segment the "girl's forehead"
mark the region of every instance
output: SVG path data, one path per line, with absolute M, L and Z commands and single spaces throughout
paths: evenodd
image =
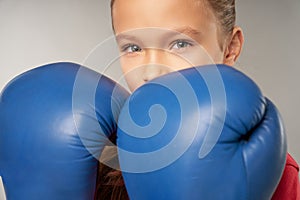
M 169 29 L 172 29 L 180 27 L 192 27 L 195 29 L 202 27 L 206 27 L 213 23 L 216 24 L 216 21 L 207 6 L 201 5 L 202 0 L 198 1 L 199 0 L 163 0 L 165 1 L 157 0 L 117 0 L 113 7 L 112 16 L 114 28 L 117 33 L 123 32 L 128 30 L 141 28 L 146 27 L 157 27 Z

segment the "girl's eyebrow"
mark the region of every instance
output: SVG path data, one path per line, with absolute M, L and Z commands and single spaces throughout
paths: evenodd
M 129 40 L 136 40 L 137 38 L 135 36 L 124 34 L 121 33 L 121 34 L 116 35 L 116 40 L 118 41 L 126 39 Z
M 175 28 L 174 31 L 176 31 L 176 32 L 188 35 L 202 35 L 202 32 L 189 26 L 182 26 L 184 27 Z
M 184 26 L 176 28 L 172 29 L 168 29 L 171 31 L 166 32 L 162 38 L 166 40 L 169 38 L 172 38 L 178 36 L 184 36 L 194 40 L 197 38 L 201 38 L 202 35 L 203 37 L 203 33 L 200 31 L 189 26 Z
M 188 36 L 192 38 L 194 37 L 203 35 L 202 32 L 189 26 L 184 26 L 180 27 L 172 29 L 168 29 L 162 30 L 165 32 L 163 38 L 170 38 L 174 36 L 183 34 Z M 119 42 L 123 40 L 135 41 L 139 41 L 139 38 L 133 35 L 124 33 L 119 33 L 121 34 L 116 35 L 116 40 Z M 152 30 L 152 32 L 154 27 L 149 30 Z M 146 27 L 145 30 L 147 29 Z M 158 26 L 157 28 L 159 28 Z
M 119 33 L 121 34 L 116 35 L 116 39 L 117 43 L 121 43 L 131 41 L 129 42 L 138 43 L 140 44 L 143 43 L 142 40 L 141 40 L 136 36 L 129 34 L 123 33 Z

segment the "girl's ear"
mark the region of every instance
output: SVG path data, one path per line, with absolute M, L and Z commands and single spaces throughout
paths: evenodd
M 224 58 L 223 63 L 230 66 L 233 66 L 238 58 L 241 52 L 244 41 L 244 38 L 242 30 L 240 27 L 236 26 L 237 27 L 234 27 L 231 37 L 229 37 L 228 45 L 227 46 L 224 53 Z

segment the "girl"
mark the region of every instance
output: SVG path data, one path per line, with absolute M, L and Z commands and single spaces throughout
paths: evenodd
M 111 6 L 112 20 L 113 28 L 121 54 L 120 60 L 122 69 L 129 87 L 133 91 L 146 82 L 154 78 L 170 72 L 176 70 L 212 63 L 222 63 L 233 67 L 241 52 L 244 40 L 241 28 L 235 25 L 236 18 L 235 7 L 235 0 L 151 0 L 111 0 Z M 121 177 L 121 173 L 108 168 L 102 165 L 100 169 L 98 198 L 102 200 L 107 193 L 109 195 L 104 199 L 128 199 L 124 185 Z M 298 176 L 299 169 L 297 164 L 288 153 L 286 165 L 282 178 L 274 194 L 272 199 L 300 199 L 299 194 L 300 190 Z

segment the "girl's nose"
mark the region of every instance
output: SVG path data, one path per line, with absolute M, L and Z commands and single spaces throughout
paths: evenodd
M 166 73 L 162 68 L 162 66 L 158 64 L 149 64 L 144 66 L 143 80 L 146 82 L 151 80 Z
M 161 50 L 151 49 L 150 51 L 150 48 L 147 52 L 146 58 L 144 63 L 143 76 L 143 80 L 146 82 L 152 80 L 152 79 L 165 74 L 169 72 L 168 68 L 166 65 L 164 60 L 165 56 L 165 52 Z

